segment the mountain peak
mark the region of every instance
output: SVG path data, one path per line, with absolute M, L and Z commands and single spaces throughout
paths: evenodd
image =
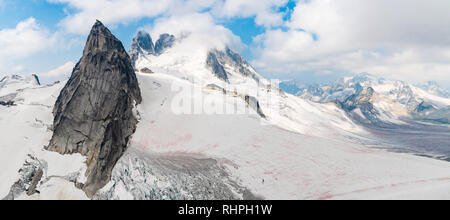
M 154 53 L 155 48 L 154 47 L 153 41 L 150 35 L 150 34 L 143 30 L 139 30 L 135 38 L 133 40 L 132 47 L 136 48 L 135 49 L 139 48 L 151 54 Z
M 125 52 L 125 51 L 121 42 L 111 33 L 109 29 L 104 26 L 101 22 L 97 20 L 97 21 L 93 26 L 88 37 L 84 51 L 84 55 L 91 52 L 106 51 L 113 49 L 120 50 L 120 52 Z
M 132 63 L 135 68 L 138 61 L 139 57 L 144 56 L 151 55 L 158 56 L 164 53 L 167 49 L 172 47 L 176 40 L 175 36 L 165 33 L 166 34 L 161 34 L 159 38 L 154 45 L 152 38 L 149 33 L 143 30 L 139 30 L 133 39 L 129 54 L 130 54 Z
M 139 30 L 135 37 L 133 39 L 131 47 L 130 52 L 129 52 L 133 66 L 135 66 L 137 61 L 138 60 L 140 55 L 146 55 L 155 54 L 155 47 L 152 39 L 150 35 L 150 34 L 143 30 Z
M 95 25 L 98 25 L 101 26 L 99 25 L 104 26 L 102 22 L 100 20 L 96 19 Z
M 90 196 L 94 195 L 97 190 L 101 188 L 108 182 L 113 168 L 118 160 L 126 150 L 129 139 L 136 129 L 137 120 L 133 114 L 133 109 L 142 99 L 136 76 L 129 57 L 122 44 L 101 22 L 97 22 L 92 29 L 87 41 L 83 56 L 75 67 L 69 80 L 61 92 L 55 104 L 54 113 L 53 136 L 47 149 L 63 154 L 79 153 L 88 157 L 87 165 L 88 169 L 86 173 L 87 180 L 82 188 Z

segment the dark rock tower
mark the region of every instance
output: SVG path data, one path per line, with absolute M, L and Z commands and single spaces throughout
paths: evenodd
M 136 130 L 137 121 L 132 109 L 141 102 L 141 95 L 137 79 L 129 57 L 122 44 L 101 22 L 97 21 L 91 30 L 81 59 L 75 67 L 69 80 L 61 92 L 57 100 L 53 111 L 54 115 L 53 136 L 48 147 L 49 150 L 65 154 L 79 153 L 86 156 L 88 169 L 86 173 L 87 181 L 82 188 L 90 198 L 100 189 L 109 182 L 111 173 L 113 168 L 126 149 L 131 136 Z

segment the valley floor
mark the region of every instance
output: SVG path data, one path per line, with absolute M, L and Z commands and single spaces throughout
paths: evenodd
M 434 158 L 442 160 L 450 161 L 450 128 L 444 125 L 419 123 L 414 121 L 405 120 L 405 123 L 400 125 L 392 125 L 388 127 L 370 126 L 366 124 L 366 129 L 378 140 L 382 140 L 383 144 L 380 144 L 379 148 L 395 152 L 411 153 L 412 154 Z

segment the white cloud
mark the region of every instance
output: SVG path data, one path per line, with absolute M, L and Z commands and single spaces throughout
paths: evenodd
M 53 3 L 64 3 L 68 4 L 69 8 L 74 9 L 75 13 L 70 13 L 60 24 L 68 31 L 72 33 L 79 33 L 84 34 L 88 32 L 90 28 L 89 24 L 93 24 L 97 18 L 104 23 L 110 25 L 125 23 L 146 17 L 155 17 L 163 15 L 167 16 L 175 14 L 180 14 L 196 12 L 212 6 L 217 0 L 199 0 L 195 1 L 185 0 L 98 0 L 94 1 L 90 0 L 46 0 Z
M 214 10 L 216 14 L 220 17 L 255 17 L 255 23 L 259 25 L 263 25 L 268 27 L 273 26 L 277 26 L 283 24 L 283 13 L 279 11 L 279 8 L 285 5 L 290 0 L 244 0 L 246 1 L 238 0 L 226 0 L 221 4 L 217 6 Z
M 398 0 L 394 1 L 386 0 L 369 1 L 349 0 L 332 1 L 330 0 L 312 0 L 310 3 L 300 4 L 296 7 L 292 16 L 292 21 L 288 25 L 293 28 L 302 28 L 309 32 L 318 34 L 322 41 L 326 41 L 331 46 L 336 47 L 335 43 L 345 42 L 347 44 L 341 45 L 342 49 L 353 47 L 364 48 L 378 46 L 383 46 L 398 47 L 412 44 L 433 45 L 450 44 L 450 38 L 448 38 L 450 32 L 450 13 L 448 13 L 450 6 L 450 1 L 444 0 L 431 0 L 427 1 L 417 0 Z
M 235 35 L 228 29 L 215 23 L 214 19 L 210 13 L 194 13 L 190 14 L 186 14 L 179 16 L 164 17 L 156 20 L 150 32 L 154 39 L 163 33 L 169 33 L 175 35 L 177 38 L 184 37 L 183 42 L 185 45 L 189 45 L 190 49 L 201 48 L 220 48 L 225 46 L 229 46 L 237 49 L 241 49 L 244 47 L 239 37 Z
M 47 48 L 55 42 L 55 36 L 53 35 L 47 30 L 39 25 L 34 18 L 30 18 L 17 24 L 17 26 L 13 29 L 4 29 L 0 30 L 0 56 L 4 59 L 11 59 L 27 57 L 31 55 L 41 51 Z
M 201 13 L 212 9 L 215 16 L 219 18 L 242 17 L 255 17 L 255 21 L 258 25 L 271 26 L 281 25 L 283 22 L 283 13 L 279 12 L 279 8 L 286 4 L 290 0 L 198 0 L 194 1 L 190 0 L 98 0 L 94 1 L 90 0 L 46 0 L 52 3 L 62 3 L 68 5 L 68 14 L 66 18 L 60 22 L 60 25 L 65 28 L 68 32 L 82 34 L 88 33 L 90 27 L 86 24 L 93 24 L 97 18 L 107 25 L 123 24 L 146 17 L 152 18 L 162 16 L 168 17 L 173 16 L 180 16 L 184 14 Z
M 12 70 L 17 73 L 18 72 L 20 72 L 24 70 L 25 68 L 23 65 L 19 65 L 14 67 L 13 66 Z
M 420 81 L 425 80 L 448 80 L 450 73 L 450 14 L 448 10 L 450 6 L 450 1 L 444 0 L 432 0 L 428 1 L 414 0 L 379 0 L 375 1 L 345 0 L 336 1 L 328 0 L 301 1 L 296 7 L 290 21 L 286 22 L 287 30 L 267 30 L 266 33 L 256 38 L 258 45 L 254 52 L 259 56 L 252 62 L 265 72 L 274 73 L 299 73 L 303 72 L 334 73 L 341 71 L 377 73 L 384 76 L 406 80 Z
M 51 78 L 60 77 L 69 76 L 72 72 L 76 64 L 74 62 L 70 62 L 70 61 L 58 67 L 45 73 L 39 74 L 40 77 L 53 77 Z
M 3 74 L 16 73 L 20 73 L 27 70 L 27 67 L 23 65 L 22 61 L 39 53 L 53 51 L 58 48 L 67 47 L 67 43 L 59 45 L 60 34 L 51 32 L 37 23 L 35 19 L 32 17 L 18 23 L 15 28 L 6 28 L 0 30 L 0 72 Z

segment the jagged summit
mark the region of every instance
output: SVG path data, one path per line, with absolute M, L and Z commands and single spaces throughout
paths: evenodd
M 140 30 L 142 31 L 139 31 L 133 41 L 133 46 L 138 47 L 150 53 L 154 53 L 155 49 L 152 38 L 151 37 L 147 32 Z
M 139 30 L 133 40 L 129 54 L 130 54 L 131 59 L 133 66 L 136 66 L 136 62 L 138 61 L 140 57 L 145 56 L 153 55 L 158 56 L 165 52 L 169 48 L 173 46 L 176 40 L 175 35 L 165 34 L 161 34 L 159 39 L 154 44 L 150 34 L 143 30 Z
M 64 154 L 80 153 L 88 157 L 87 181 L 82 188 L 88 196 L 92 196 L 109 181 L 111 172 L 116 163 L 125 151 L 129 140 L 136 128 L 137 120 L 133 114 L 133 108 L 142 101 L 141 95 L 136 76 L 132 67 L 131 61 L 122 44 L 101 22 L 97 20 L 90 33 L 81 59 L 75 67 L 69 80 L 61 92 L 55 104 L 54 115 L 53 136 L 47 149 Z
M 136 36 L 133 40 L 130 51 L 130 55 L 133 66 L 134 66 L 140 55 L 148 55 L 155 54 L 155 47 L 152 39 L 150 35 L 146 32 L 142 30 L 138 32 Z
M 84 50 L 84 55 L 88 55 L 86 54 L 91 53 L 105 52 L 111 50 L 118 50 L 118 52 L 125 52 L 125 50 L 121 42 L 111 33 L 109 29 L 104 26 L 98 19 L 92 28 L 88 37 Z

